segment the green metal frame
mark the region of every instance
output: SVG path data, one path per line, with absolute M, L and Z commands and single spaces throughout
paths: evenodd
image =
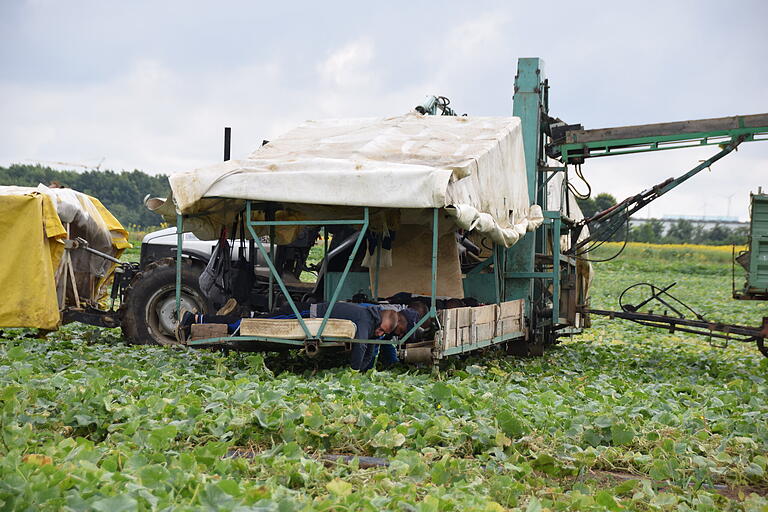
M 543 211 L 544 220 L 542 227 L 545 231 L 548 227 L 551 231 L 553 267 L 551 272 L 521 271 L 509 271 L 504 273 L 505 278 L 512 279 L 539 279 L 552 280 L 553 286 L 553 302 L 551 319 L 552 325 L 556 325 L 560 323 L 559 311 L 560 293 L 560 264 L 562 256 L 560 252 L 560 235 L 562 223 L 561 218 L 561 213 L 558 211 Z
M 515 83 L 513 101 L 513 116 L 520 118 L 523 138 L 523 145 L 525 156 L 529 204 L 541 204 L 545 197 L 538 197 L 539 185 L 539 163 L 543 156 L 542 137 L 540 124 L 542 112 L 547 113 L 544 95 L 545 86 L 544 65 L 543 60 L 536 58 L 520 58 L 518 62 L 518 67 Z M 512 247 L 504 250 L 505 254 L 501 265 L 500 294 L 504 301 L 525 299 L 525 316 L 529 319 L 532 311 L 533 280 L 523 274 L 533 272 L 537 242 L 537 238 L 541 238 L 541 228 L 535 232 L 527 233 Z M 508 275 L 513 268 L 516 274 Z

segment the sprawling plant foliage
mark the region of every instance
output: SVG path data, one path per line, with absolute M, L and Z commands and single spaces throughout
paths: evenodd
M 342 367 L 316 371 L 297 355 L 287 360 L 269 356 L 125 346 L 116 332 L 72 326 L 39 340 L 22 331 L 6 331 L 0 343 L 0 510 L 96 510 L 100 511 L 213 509 L 218 510 L 507 510 L 767 510 L 768 456 L 768 361 L 751 346 L 710 347 L 706 341 L 596 318 L 594 328 L 538 358 L 520 360 L 492 350 L 480 356 L 447 362 L 437 378 L 427 369 L 405 368 L 362 375 Z M 666 270 L 679 264 L 641 255 L 601 266 L 595 285 L 595 306 L 612 307 L 622 287 L 640 280 L 666 284 L 677 279 L 682 296 L 713 318 L 745 323 L 758 323 L 761 305 L 730 302 L 730 268 L 702 257 L 687 274 Z M 325 464 L 319 457 L 323 452 L 386 457 L 390 467 L 361 469 L 357 462 Z M 250 447 L 253 458 L 226 457 L 233 447 Z

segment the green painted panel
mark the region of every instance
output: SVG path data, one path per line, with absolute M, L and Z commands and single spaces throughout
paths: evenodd
M 491 273 L 469 273 L 463 280 L 463 289 L 466 297 L 472 297 L 483 303 L 491 304 L 496 302 L 495 274 Z
M 347 276 L 337 299 L 338 301 L 350 300 L 356 293 L 362 293 L 369 297 L 371 297 L 369 272 L 349 272 Z M 324 300 L 328 301 L 331 299 L 333 292 L 340 280 L 342 272 L 330 272 L 326 274 L 324 285 Z

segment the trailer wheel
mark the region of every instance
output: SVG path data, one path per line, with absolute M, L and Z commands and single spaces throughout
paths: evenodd
M 124 303 L 120 306 L 122 331 L 125 339 L 132 344 L 145 344 L 176 345 L 175 329 L 177 324 L 175 312 L 176 263 L 173 258 L 166 258 L 151 263 L 141 272 L 136 275 L 126 290 Z M 212 309 L 212 305 L 199 288 L 198 281 L 202 267 L 186 260 L 182 267 L 181 305 L 183 309 L 209 314 Z

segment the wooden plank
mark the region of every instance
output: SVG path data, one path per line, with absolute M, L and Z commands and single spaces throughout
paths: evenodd
M 493 304 L 485 306 L 480 306 L 471 308 L 471 325 L 481 324 L 485 324 L 494 322 L 496 318 L 496 312 L 497 306 Z
M 522 317 L 512 318 L 501 318 L 497 323 L 496 337 L 500 335 L 523 331 L 523 321 Z
M 596 142 L 659 136 L 678 135 L 706 132 L 740 129 L 739 120 L 741 120 L 744 127 L 751 128 L 765 127 L 768 131 L 768 113 L 754 115 L 725 117 L 639 125 L 566 132 L 566 143 L 579 143 Z
M 470 343 L 477 343 L 481 341 L 489 340 L 493 338 L 495 334 L 495 322 L 488 323 L 476 324 L 470 327 Z
M 228 329 L 227 324 L 192 324 L 190 331 L 190 340 L 193 341 L 204 339 L 213 338 L 224 337 L 228 336 Z
M 502 302 L 499 306 L 499 313 L 498 317 L 502 319 L 505 318 L 518 318 L 522 316 L 523 310 L 524 300 L 522 299 L 517 300 Z
M 461 328 L 469 326 L 472 322 L 472 307 L 465 307 L 463 308 L 457 308 L 453 309 L 457 316 L 457 327 Z
M 440 324 L 447 330 L 455 330 L 458 325 L 458 314 L 456 309 L 445 309 L 438 312 Z
M 260 336 L 287 339 L 302 340 L 306 338 L 305 334 L 298 320 L 290 319 L 245 318 L 240 323 L 240 333 L 244 336 Z M 356 327 L 352 321 L 341 319 L 329 318 L 323 332 L 323 336 L 353 339 L 355 337 Z M 312 335 L 316 335 L 322 322 L 322 318 L 304 318 L 304 322 Z
M 465 326 L 457 329 L 457 346 L 462 346 L 471 343 L 471 326 Z
M 460 331 L 455 327 L 452 329 L 443 331 L 444 341 L 444 349 L 455 347 L 460 344 Z

